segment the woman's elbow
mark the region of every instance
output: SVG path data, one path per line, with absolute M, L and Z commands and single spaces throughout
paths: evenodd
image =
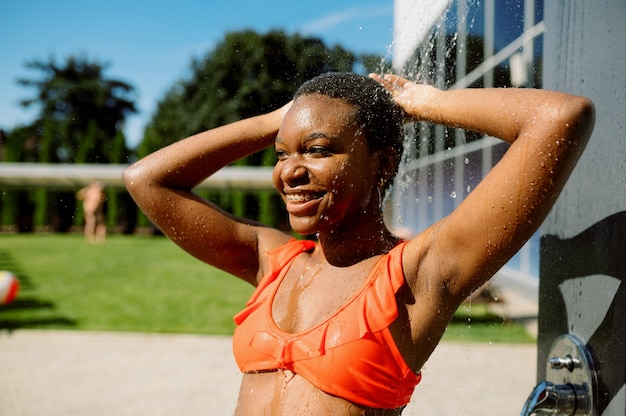
M 122 175 L 122 179 L 125 186 L 128 191 L 133 195 L 134 195 L 136 189 L 142 186 L 146 179 L 144 174 L 142 173 L 143 169 L 140 162 L 137 162 L 131 165 L 130 165 L 123 170 Z
M 576 96 L 571 99 L 564 115 L 567 121 L 565 125 L 567 129 L 568 135 L 571 141 L 575 142 L 582 150 L 589 140 L 595 124 L 595 107 L 592 101 L 588 98 L 580 96 Z
M 593 102 L 588 98 L 584 98 L 584 105 L 582 109 L 583 118 L 583 122 L 586 127 L 586 140 L 588 140 L 592 132 L 595 125 L 595 106 Z

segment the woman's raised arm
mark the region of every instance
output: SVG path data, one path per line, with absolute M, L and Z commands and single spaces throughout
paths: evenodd
M 203 132 L 172 144 L 144 158 L 125 169 L 123 176 L 126 187 L 138 205 L 160 230 L 179 246 L 197 258 L 255 284 L 263 270 L 262 258 L 258 253 L 287 240 L 288 236 L 278 231 L 234 217 L 196 195 L 191 190 L 202 181 L 223 167 L 234 161 L 272 145 L 283 117 L 290 105 L 286 105 L 281 109 Z
M 388 75 L 383 78 L 373 76 L 389 90 L 411 118 L 481 132 L 501 139 L 512 144 L 503 158 L 452 214 L 435 224 L 410 244 L 404 262 L 407 273 L 416 275 L 416 280 L 437 281 L 439 289 L 456 303 L 460 303 L 469 293 L 488 279 L 513 256 L 538 228 L 550 210 L 584 149 L 593 129 L 594 119 L 594 105 L 586 98 L 550 91 L 530 89 L 470 89 L 443 91 L 428 86 L 415 84 L 395 75 Z

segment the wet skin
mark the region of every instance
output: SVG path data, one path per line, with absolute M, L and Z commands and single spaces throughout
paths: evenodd
M 370 409 L 359 406 L 337 397 L 331 396 L 321 391 L 311 384 L 307 380 L 288 370 L 280 370 L 271 372 L 254 374 L 245 374 L 241 384 L 235 416 L 286 416 L 299 415 L 330 416 L 334 415 L 349 416 L 395 416 L 400 415 L 401 409 Z
M 279 287 L 272 304 L 273 319 L 282 330 L 291 333 L 303 332 L 322 322 L 335 312 L 361 288 L 371 269 L 381 255 L 397 244 L 398 239 L 392 236 L 383 224 L 377 187 L 380 183 L 379 165 L 386 160 L 377 153 L 369 150 L 365 138 L 353 122 L 353 108 L 343 101 L 319 95 L 308 95 L 297 99 L 284 119 L 276 139 L 277 160 L 273 176 L 274 184 L 285 202 L 292 228 L 303 235 L 317 233 L 321 241 L 341 243 L 341 254 L 329 259 L 319 247 L 296 258 Z M 299 375 L 287 370 L 244 374 L 236 415 L 287 415 L 300 414 L 323 415 L 397 415 L 399 410 L 369 409 L 323 392 Z M 352 246 L 344 242 L 361 241 Z

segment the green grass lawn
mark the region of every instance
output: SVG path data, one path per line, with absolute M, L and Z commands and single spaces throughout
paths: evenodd
M 0 253 L 6 261 L 2 268 L 11 270 L 19 276 L 23 285 L 16 301 L 0 310 L 0 328 L 55 328 L 88 330 L 220 334 L 230 334 L 233 328 L 232 316 L 243 307 L 252 287 L 224 273 L 205 265 L 187 254 L 163 237 L 109 236 L 105 244 L 94 245 L 86 243 L 80 235 L 0 235 Z
M 29 328 L 209 334 L 231 334 L 235 327 L 231 317 L 243 308 L 252 291 L 252 287 L 229 275 L 204 264 L 185 253 L 164 237 L 109 236 L 105 244 L 92 245 L 85 242 L 81 235 L 39 234 L 0 235 L 0 270 L 9 270 L 18 275 L 22 288 L 16 300 L 10 305 L 0 306 L 0 329 L 11 329 Z M 491 342 L 534 342 L 521 326 L 506 322 L 487 311 L 483 304 L 460 308 L 443 340 L 457 340 Z

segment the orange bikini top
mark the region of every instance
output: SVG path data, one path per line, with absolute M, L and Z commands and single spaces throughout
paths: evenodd
M 421 379 L 421 373 L 415 374 L 407 365 L 396 346 L 388 327 L 398 316 L 396 293 L 404 283 L 404 278 L 401 260 L 405 243 L 400 244 L 378 260 L 361 289 L 331 316 L 308 330 L 297 333 L 288 333 L 279 328 L 272 317 L 272 303 L 278 287 L 296 256 L 315 247 L 315 242 L 293 240 L 288 243 L 269 252 L 272 269 L 263 278 L 249 300 L 245 309 L 234 317 L 237 326 L 233 338 L 234 357 L 242 372 L 270 371 L 280 369 L 288 369 L 302 376 L 324 392 L 367 407 L 393 409 L 406 405 L 410 400 L 415 387 Z

